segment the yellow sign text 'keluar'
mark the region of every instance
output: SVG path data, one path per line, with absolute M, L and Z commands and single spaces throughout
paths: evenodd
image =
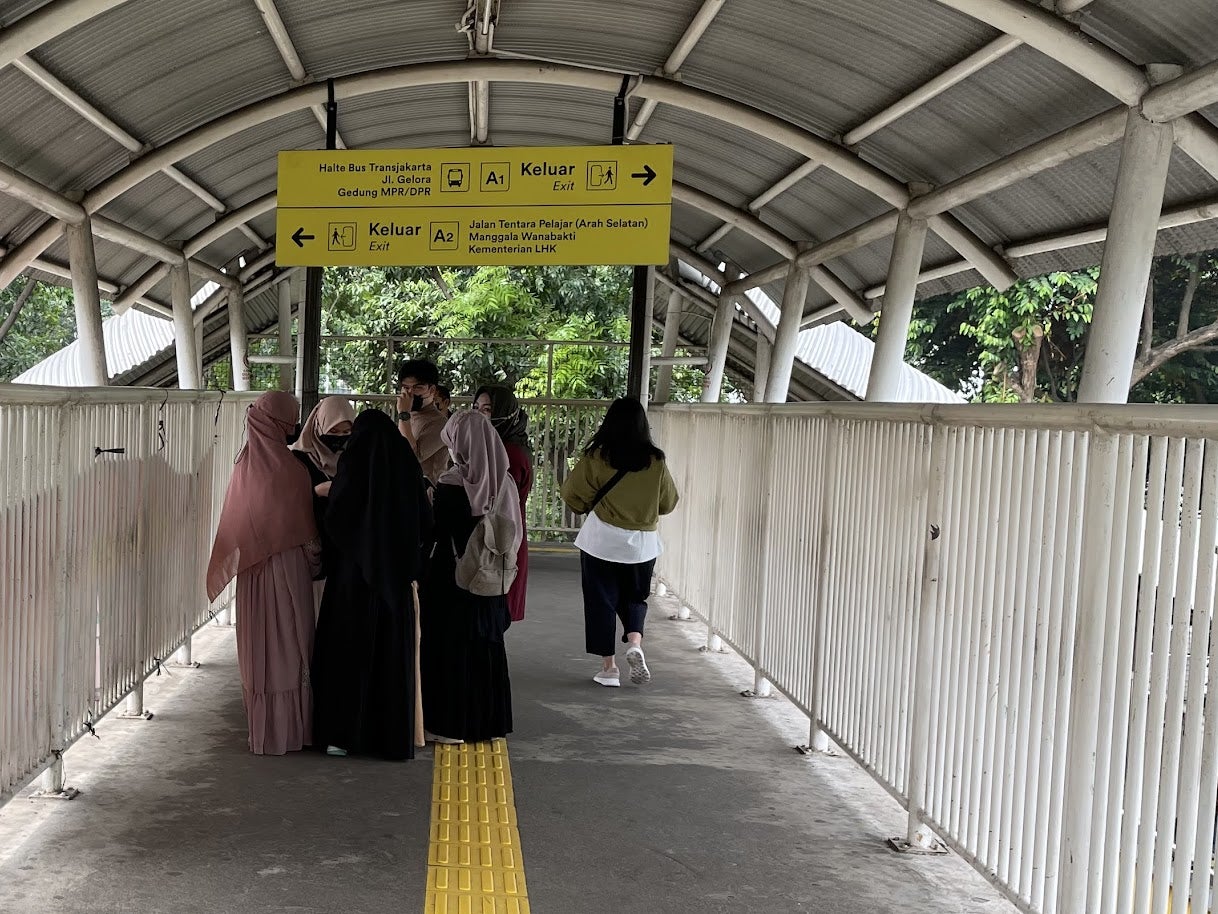
M 280 154 L 277 224 L 277 263 L 291 266 L 430 265 L 658 264 L 667 262 L 671 207 L 672 148 L 668 146 L 600 146 L 284 152 Z

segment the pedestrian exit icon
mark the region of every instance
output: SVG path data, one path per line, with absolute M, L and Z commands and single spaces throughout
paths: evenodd
M 332 222 L 328 224 L 327 247 L 329 251 L 354 251 L 356 246 L 356 223 L 338 223 Z
M 587 190 L 602 191 L 615 190 L 617 186 L 618 174 L 618 165 L 616 161 L 601 160 L 597 161 L 590 161 L 587 166 Z

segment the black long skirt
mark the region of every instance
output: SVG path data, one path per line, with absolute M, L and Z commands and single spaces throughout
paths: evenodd
M 338 558 L 331 569 L 320 610 L 312 666 L 312 682 L 314 693 L 314 744 L 320 747 L 337 746 L 352 754 L 377 756 L 394 760 L 413 758 L 415 717 L 414 674 L 414 622 L 413 595 L 406 594 L 401 608 L 391 607 L 368 588 L 357 565 Z
M 437 735 L 474 743 L 507 736 L 512 730 L 511 687 L 503 635 L 510 623 L 506 596 L 481 597 L 456 587 L 454 545 L 463 550 L 477 519 L 472 517 L 464 490 L 460 486 L 442 485 L 437 487 L 434 505 L 435 546 L 421 590 L 421 672 L 425 729 Z

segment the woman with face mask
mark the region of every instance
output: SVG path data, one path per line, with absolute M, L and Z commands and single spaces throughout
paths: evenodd
M 315 521 L 321 536 L 322 554 L 322 566 L 317 578 L 322 579 L 327 577 L 333 554 L 333 545 L 327 534 L 324 522 L 331 483 L 336 474 L 339 457 L 350 437 L 356 415 L 350 401 L 343 397 L 332 396 L 321 399 L 302 426 L 300 436 L 290 447 L 293 454 L 308 470 L 313 487 L 313 506 Z M 316 603 L 320 606 L 321 594 L 319 584 Z
M 269 391 L 258 398 L 247 412 L 247 443 L 238 456 L 226 496 L 208 568 L 206 584 L 209 599 L 214 601 L 235 576 L 236 582 L 238 660 L 248 721 L 248 746 L 254 754 L 279 755 L 302 748 L 312 742 L 312 695 L 309 678 L 315 624 L 311 581 L 317 570 L 320 550 L 312 506 L 309 474 L 291 455 L 286 444 L 299 418 L 299 404 L 291 394 Z

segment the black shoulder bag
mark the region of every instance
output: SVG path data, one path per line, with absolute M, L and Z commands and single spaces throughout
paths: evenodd
M 591 514 L 595 508 L 603 499 L 624 477 L 629 471 L 623 469 L 617 471 L 614 476 L 599 489 L 586 513 Z

